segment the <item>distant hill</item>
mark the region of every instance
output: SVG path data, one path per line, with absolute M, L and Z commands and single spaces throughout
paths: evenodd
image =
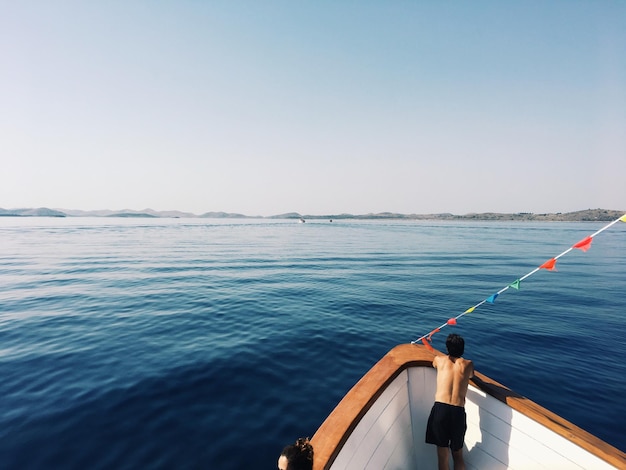
M 178 217 L 182 218 L 189 217 L 197 217 L 195 214 L 187 212 L 175 211 L 157 211 L 148 208 L 140 211 L 125 209 L 116 211 L 110 210 L 96 210 L 90 211 L 74 210 L 58 209 L 71 217 L 114 217 L 118 216 L 123 217 L 130 217 L 135 216 L 140 217 L 148 215 L 154 217 Z
M 14 209 L 6 210 L 0 208 L 0 216 L 25 217 L 64 217 L 67 215 L 65 213 L 60 211 L 47 208 L 25 209 Z
M 178 211 L 156 211 L 148 208 L 140 211 L 126 209 L 117 211 L 107 210 L 97 210 L 91 211 L 39 208 L 4 209 L 0 208 L 0 216 L 11 217 L 115 217 L 164 218 L 228 218 L 232 219 L 255 218 L 280 219 L 304 219 L 317 220 L 330 219 L 337 220 L 348 219 L 371 220 L 389 219 L 398 220 L 461 220 L 500 221 L 612 221 L 623 215 L 626 211 L 599 209 L 592 209 L 563 213 L 544 213 L 538 214 L 526 212 L 514 213 L 472 213 L 461 215 L 457 215 L 450 213 L 424 214 L 406 214 L 386 212 L 356 215 L 352 214 L 314 215 L 302 215 L 296 212 L 286 213 L 267 217 L 255 216 L 249 216 L 237 213 L 217 212 L 207 212 L 201 215 Z
M 106 216 L 107 217 L 112 217 L 133 218 L 159 218 L 159 216 L 151 214 L 138 212 L 122 212 L 120 213 L 114 213 L 110 215 Z
M 540 214 L 528 213 L 500 214 L 501 213 L 476 213 L 467 214 L 462 216 L 446 215 L 442 217 L 446 219 L 467 220 L 502 220 L 539 221 L 609 221 L 617 219 L 625 213 L 624 211 L 597 209 L 588 209 L 579 211 L 564 213 L 544 213 Z
M 248 216 L 241 214 L 234 213 L 216 212 L 208 212 L 201 215 L 199 216 L 202 218 L 250 218 L 252 217 Z M 260 218 L 262 217 L 257 217 Z
M 286 213 L 267 217 L 267 218 L 276 219 L 298 219 L 303 218 L 303 216 L 296 212 L 289 212 L 291 213 Z M 326 216 L 307 216 L 313 219 L 316 218 L 326 218 Z
M 303 218 L 308 219 L 363 219 L 367 220 L 386 219 L 423 220 L 460 220 L 501 221 L 611 221 L 616 219 L 625 214 L 626 211 L 609 210 L 601 209 L 589 209 L 579 211 L 564 213 L 544 213 L 540 214 L 528 213 L 471 213 L 463 215 L 456 215 L 449 213 L 427 214 L 403 214 L 386 212 L 373 214 L 357 215 L 346 214 L 318 216 L 314 215 L 304 215 Z

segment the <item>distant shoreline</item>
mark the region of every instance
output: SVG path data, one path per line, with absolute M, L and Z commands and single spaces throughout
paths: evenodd
M 590 209 L 572 212 L 544 213 L 539 214 L 526 212 L 514 213 L 496 213 L 492 212 L 457 215 L 450 213 L 424 214 L 405 214 L 385 212 L 356 215 L 352 214 L 308 215 L 294 212 L 270 216 L 250 216 L 236 213 L 214 212 L 208 212 L 201 215 L 178 211 L 155 211 L 147 208 L 141 211 L 128 210 L 114 211 L 109 210 L 87 211 L 42 208 L 30 209 L 14 209 L 8 210 L 0 208 L 0 217 L 112 217 L 135 218 L 209 218 L 242 219 L 258 218 L 267 219 L 352 220 L 420 220 L 459 221 L 463 220 L 476 221 L 609 221 L 614 220 L 624 215 L 625 211 L 601 209 Z

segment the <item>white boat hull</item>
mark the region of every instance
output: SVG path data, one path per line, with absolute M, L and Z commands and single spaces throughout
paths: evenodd
M 316 470 L 329 469 L 379 470 L 384 469 L 437 469 L 436 448 L 424 442 L 426 424 L 435 393 L 436 371 L 430 366 L 433 355 L 422 346 L 402 345 L 395 348 L 369 372 L 346 396 L 313 437 Z M 622 452 L 536 404 L 477 372 L 481 380 L 470 384 L 466 401 L 467 425 L 464 453 L 467 468 L 476 470 L 505 469 L 603 469 L 626 468 L 626 456 Z

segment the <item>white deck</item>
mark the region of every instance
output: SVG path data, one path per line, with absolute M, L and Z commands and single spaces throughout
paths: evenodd
M 346 469 L 359 470 L 413 469 L 422 470 L 437 468 L 435 447 L 424 442 L 426 424 L 435 393 L 436 375 L 435 369 L 424 367 L 412 367 L 400 373 L 358 423 L 330 468 L 334 470 Z M 467 468 L 475 470 L 508 469 L 589 469 L 598 470 L 615 468 L 589 452 L 471 385 L 468 391 L 466 407 L 468 429 L 466 434 L 464 451 Z

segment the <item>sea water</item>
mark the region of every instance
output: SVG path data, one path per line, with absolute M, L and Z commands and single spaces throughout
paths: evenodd
M 606 223 L 551 223 L 317 220 L 300 223 L 290 220 L 244 219 L 0 218 L 0 469 L 49 468 L 74 469 L 200 468 L 215 469 L 273 468 L 283 446 L 302 436 L 310 436 L 354 383 L 390 348 L 417 338 L 483 300 L 598 229 Z M 626 307 L 626 224 L 619 223 L 598 235 L 587 253 L 575 249 L 558 260 L 556 272 L 541 270 L 522 282 L 520 290 L 510 289 L 433 336 L 434 346 L 443 350 L 446 335 L 453 331 L 466 337 L 466 357 L 473 359 L 478 370 L 625 451 L 626 357 L 624 330 Z

